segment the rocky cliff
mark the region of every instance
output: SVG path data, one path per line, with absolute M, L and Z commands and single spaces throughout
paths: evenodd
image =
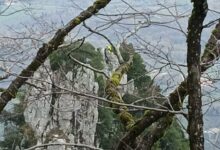
M 33 129 L 35 137 L 37 140 L 37 145 L 41 145 L 47 143 L 66 143 L 83 144 L 91 146 L 99 146 L 95 141 L 96 125 L 98 121 L 98 100 L 77 95 L 71 92 L 76 91 L 98 96 L 99 85 L 96 79 L 101 74 L 98 74 L 92 70 L 77 64 L 67 70 L 63 67 L 72 65 L 67 62 L 58 69 L 54 69 L 51 67 L 51 63 L 48 59 L 40 69 L 34 74 L 33 78 L 28 81 L 30 85 L 34 85 L 35 86 L 30 86 L 26 92 L 26 97 L 27 105 L 24 114 L 26 123 Z M 112 71 L 118 67 L 119 61 L 113 52 L 103 49 L 98 52 L 102 55 L 102 60 L 98 62 L 103 64 L 103 70 L 106 74 L 110 75 Z M 71 149 L 70 147 L 64 146 L 49 146 L 45 149 L 59 150 L 64 149 Z M 129 89 L 130 93 L 133 89 L 134 85 L 130 86 L 126 85 L 119 89 L 123 94 Z M 122 84 L 127 84 L 127 76 L 123 76 Z M 85 60 L 88 62 L 91 60 L 87 59 Z
M 94 75 L 93 71 L 81 67 L 77 69 L 77 74 L 73 78 L 73 72 L 70 71 L 66 74 L 59 70 L 55 72 L 51 71 L 49 63 L 46 62 L 35 74 L 33 78 L 30 82 L 37 86 L 42 87 L 46 89 L 46 91 L 37 89 L 33 87 L 29 89 L 27 95 L 28 103 L 24 113 L 26 122 L 34 129 L 35 135 L 37 139 L 37 144 L 50 143 L 61 141 L 68 143 L 81 143 L 89 145 L 94 145 L 94 138 L 97 120 L 98 120 L 98 113 L 97 109 L 98 101 L 94 99 L 82 97 L 77 95 L 71 94 L 71 90 L 90 94 L 97 95 L 98 87 L 97 83 L 94 79 Z

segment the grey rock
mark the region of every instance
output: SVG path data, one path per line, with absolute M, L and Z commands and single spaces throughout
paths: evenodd
M 66 72 L 61 69 L 54 71 L 50 68 L 50 64 L 47 60 L 35 73 L 32 79 L 27 81 L 37 86 L 35 87 L 29 87 L 26 96 L 27 106 L 24 113 L 25 120 L 34 131 L 37 139 L 37 146 L 46 143 L 69 143 L 84 144 L 92 146 L 99 146 L 95 141 L 96 125 L 98 121 L 98 100 L 73 94 L 72 91 L 76 91 L 94 95 L 98 95 L 99 86 L 95 79 L 95 74 L 92 70 L 82 67 L 75 68 L 73 71 Z M 112 72 L 119 66 L 119 62 L 117 58 L 113 53 L 107 52 L 108 62 L 104 61 L 104 71 L 110 76 Z M 127 92 L 131 93 L 134 88 L 133 82 L 127 84 L 127 75 L 124 75 L 121 82 L 119 89 L 123 94 Z M 57 146 L 48 146 L 46 150 L 59 150 L 66 149 L 68 147 L 56 145 Z

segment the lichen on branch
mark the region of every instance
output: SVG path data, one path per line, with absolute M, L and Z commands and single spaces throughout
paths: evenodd
M 130 57 L 128 61 L 122 64 L 113 72 L 111 77 L 107 81 L 105 91 L 108 97 L 108 99 L 114 102 L 120 103 L 124 103 L 124 102 L 120 94 L 117 89 L 120 84 L 122 77 L 126 72 L 127 74 L 128 69 L 131 67 L 133 59 L 133 54 L 130 54 Z M 121 121 L 125 127 L 127 129 L 128 129 L 133 126 L 135 122 L 133 116 L 128 112 L 128 108 L 126 106 L 114 105 L 112 103 L 111 107 L 114 108 L 115 111 L 114 111 L 119 117 Z

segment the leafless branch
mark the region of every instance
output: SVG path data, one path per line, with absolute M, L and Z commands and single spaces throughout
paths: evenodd
M 89 145 L 81 144 L 66 143 L 50 143 L 48 144 L 44 144 L 38 145 L 25 149 L 26 150 L 33 150 L 37 148 L 49 146 L 58 146 L 56 145 L 71 147 L 86 148 L 93 150 L 102 150 L 102 149 L 94 147 Z

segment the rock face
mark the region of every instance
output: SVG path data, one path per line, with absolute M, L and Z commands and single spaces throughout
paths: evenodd
M 82 67 L 78 68 L 75 75 L 71 71 L 65 74 L 59 70 L 55 72 L 51 72 L 50 66 L 47 61 L 35 74 L 33 78 L 30 82 L 40 87 L 45 88 L 45 90 L 39 89 L 33 87 L 28 90 L 27 97 L 28 104 L 26 109 L 24 113 L 26 122 L 34 129 L 36 137 L 38 141 L 37 144 L 60 142 L 61 141 L 65 143 L 82 143 L 88 145 L 94 145 L 95 132 L 96 128 L 96 124 L 98 120 L 98 111 L 97 109 L 98 101 L 94 99 L 88 98 L 83 97 L 72 94 L 71 91 L 76 91 L 89 94 L 96 95 L 98 90 L 98 85 L 95 81 L 94 76 L 94 72 L 88 69 Z M 55 146 L 59 149 L 63 149 L 61 146 Z M 56 148 L 53 145 L 53 150 Z
M 119 61 L 117 56 L 114 53 L 107 50 L 106 49 L 102 49 L 101 52 L 103 56 L 104 64 L 105 67 L 104 68 L 105 73 L 109 76 L 111 76 L 112 72 L 116 70 L 119 65 Z M 128 84 L 127 83 L 127 76 L 125 73 L 122 77 L 121 82 L 120 81 L 121 86 L 118 87 L 118 89 L 122 95 L 122 97 L 125 93 L 129 92 L 128 93 L 132 94 L 134 90 L 134 83 L 133 81 Z M 118 56 L 120 57 L 118 58 L 122 58 L 122 56 Z M 118 54 L 120 55 L 120 53 Z
M 28 82 L 35 85 L 36 87 L 30 86 L 26 94 L 27 106 L 24 113 L 25 120 L 34 131 L 37 142 L 37 146 L 46 143 L 66 143 L 83 144 L 91 146 L 97 145 L 95 142 L 96 125 L 98 121 L 98 103 L 97 99 L 89 98 L 73 94 L 72 91 L 76 91 L 93 95 L 98 95 L 99 86 L 95 79 L 95 74 L 92 70 L 79 66 L 72 71 L 65 72 L 61 69 L 52 72 L 49 61 L 46 61 L 42 67 L 35 73 L 33 78 Z M 104 63 L 105 69 L 104 69 L 107 74 L 110 75 L 112 71 L 116 69 L 119 64 L 116 56 L 112 53 L 108 53 L 108 58 L 104 57 L 103 56 L 104 60 L 108 59 L 108 63 L 106 60 Z M 70 147 L 64 146 L 48 146 L 47 149 L 52 150 L 72 149 Z M 128 89 L 132 92 L 132 89 L 127 87 L 127 85 L 120 89 L 120 90 L 125 92 Z M 124 85 L 127 81 L 127 76 L 124 76 L 122 82 Z

